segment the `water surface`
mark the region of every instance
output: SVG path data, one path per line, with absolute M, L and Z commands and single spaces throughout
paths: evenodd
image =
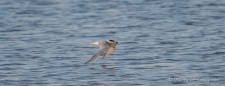
M 191 86 L 195 85 L 212 86 L 221 86 L 224 84 L 225 66 L 225 29 L 225 1 L 221 0 L 130 0 L 111 0 L 109 1 L 95 0 L 8 0 L 0 0 L 0 86 L 54 86 L 84 86 L 88 85 L 105 86 L 168 86 L 180 85 Z M 114 51 L 108 58 L 104 59 L 99 58 L 93 61 L 89 64 L 83 64 L 89 60 L 99 47 L 89 44 L 96 41 L 104 40 L 106 39 L 113 39 L 119 41 L 119 43 Z M 177 79 L 196 79 L 192 81 L 182 81 Z M 204 79 L 205 81 L 196 80 L 198 79 Z

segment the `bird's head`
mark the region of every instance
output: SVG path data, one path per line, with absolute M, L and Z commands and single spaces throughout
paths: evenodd
M 108 43 L 113 44 L 117 44 L 118 42 L 114 40 L 107 40 Z

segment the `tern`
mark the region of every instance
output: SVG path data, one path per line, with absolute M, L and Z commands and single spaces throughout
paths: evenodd
M 100 47 L 98 51 L 92 56 L 93 57 L 84 64 L 86 64 L 92 61 L 105 52 L 105 53 L 102 59 L 106 58 L 115 48 L 118 42 L 113 40 L 105 40 L 101 41 L 92 43 L 90 43 L 96 45 Z

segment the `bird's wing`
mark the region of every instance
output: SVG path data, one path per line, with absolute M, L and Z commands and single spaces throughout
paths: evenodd
M 93 57 L 84 64 L 86 64 L 92 61 L 102 54 L 103 53 L 105 52 L 108 47 L 108 45 L 103 44 L 98 47 L 100 47 L 99 49 L 95 54 L 95 55 L 91 56 Z
M 118 43 L 112 43 L 114 44 L 110 44 L 109 47 L 106 52 L 103 58 L 102 59 L 106 58 L 115 48 L 117 44 Z

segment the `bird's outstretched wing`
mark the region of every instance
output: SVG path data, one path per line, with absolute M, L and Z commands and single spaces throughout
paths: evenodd
M 100 46 L 99 50 L 95 53 L 95 55 L 91 56 L 93 57 L 84 64 L 86 64 L 92 61 L 102 54 L 103 53 L 105 52 L 108 47 L 108 45 L 100 45 L 99 48 Z

